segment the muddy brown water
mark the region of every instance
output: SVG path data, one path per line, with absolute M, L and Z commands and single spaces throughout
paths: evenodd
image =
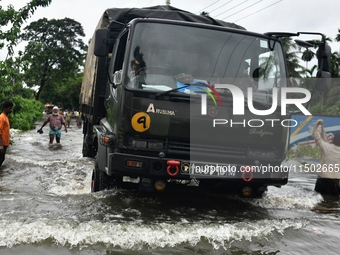
M 133 192 L 112 190 L 90 193 L 90 184 L 93 163 L 92 159 L 81 157 L 82 133 L 73 122 L 68 133 L 62 132 L 62 147 L 48 146 L 48 127 L 44 128 L 44 134 L 39 134 L 34 130 L 25 132 L 11 131 L 15 142 L 9 149 L 5 163 L 0 169 L 0 255 L 15 254 L 19 255 L 44 254 L 96 254 L 100 255 L 117 254 L 339 254 L 340 207 L 338 198 L 324 198 L 313 191 L 316 174 L 308 173 L 291 172 L 288 184 L 281 188 L 270 187 L 262 199 L 249 199 L 219 194 L 189 194 L 165 195 L 137 194 Z M 298 164 L 303 160 L 295 159 L 284 164 Z M 303 161 L 314 162 L 310 158 Z M 36 127 L 42 126 L 40 121 Z

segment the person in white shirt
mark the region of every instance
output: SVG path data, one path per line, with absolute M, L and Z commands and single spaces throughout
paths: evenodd
M 316 142 L 316 144 L 321 148 L 321 152 L 320 169 L 318 166 L 318 177 L 315 186 L 315 191 L 316 191 L 324 195 L 331 195 L 338 196 L 340 191 L 339 181 L 340 179 L 340 133 L 336 133 L 333 139 L 333 143 L 328 143 L 327 135 L 325 131 L 323 125 L 324 123 L 321 119 L 316 121 L 312 131 L 312 135 Z

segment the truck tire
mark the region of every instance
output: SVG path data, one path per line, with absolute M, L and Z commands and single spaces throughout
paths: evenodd
M 96 153 L 95 149 L 91 148 L 90 149 L 88 145 L 85 140 L 84 138 L 82 151 L 83 157 L 87 157 L 94 158 L 94 157 L 96 154 Z
M 256 198 L 261 199 L 263 196 L 264 192 L 268 191 L 267 190 L 267 186 L 253 186 L 252 187 L 251 186 L 252 192 L 250 196 L 245 196 L 248 198 Z M 242 195 L 241 195 L 241 196 L 245 197 Z
M 109 190 L 114 188 L 118 188 L 121 186 L 117 184 L 120 182 L 116 182 L 114 178 L 110 176 L 108 176 L 105 172 L 101 171 L 96 167 L 93 170 L 92 175 L 91 188 L 91 192 L 96 192 L 104 190 Z
M 106 174 L 102 171 L 100 170 L 98 166 L 97 158 L 96 156 L 94 163 L 94 168 L 92 174 L 91 191 L 93 192 L 97 192 L 105 189 L 105 178 Z
M 97 142 L 89 133 L 91 133 L 92 129 L 92 125 L 90 126 L 89 122 L 86 120 L 84 120 L 83 127 L 83 144 L 82 151 L 83 157 L 88 157 L 93 158 L 96 156 L 97 152 L 97 147 L 95 146 Z
M 99 170 L 95 168 L 94 168 L 92 172 L 91 190 L 91 192 L 95 192 L 99 191 L 99 181 L 100 183 L 99 176 Z
M 259 186 L 261 187 L 257 187 L 256 192 L 256 196 L 257 194 L 256 198 L 262 198 L 265 191 L 266 192 L 268 190 L 267 186 Z
M 113 186 L 112 178 L 102 171 L 101 172 L 98 168 L 94 168 L 92 173 L 91 192 L 96 192 L 104 190 L 109 190 L 116 186 L 114 184 Z

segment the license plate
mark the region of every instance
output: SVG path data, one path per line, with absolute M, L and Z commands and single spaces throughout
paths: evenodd
M 181 173 L 183 174 L 187 174 L 195 176 L 204 177 L 210 177 L 214 178 L 219 177 L 236 177 L 237 168 L 236 165 L 226 164 L 205 163 L 197 162 L 182 162 L 181 167 Z

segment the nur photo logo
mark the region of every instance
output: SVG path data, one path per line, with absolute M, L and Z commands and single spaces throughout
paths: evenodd
M 201 94 L 201 115 L 207 115 L 207 95 L 209 95 L 216 107 L 217 103 L 214 94 L 222 106 L 222 99 L 216 89 L 226 89 L 230 91 L 232 99 L 232 111 L 234 116 L 244 116 L 246 106 L 250 113 L 257 116 L 268 116 L 277 111 L 279 95 L 280 95 L 280 113 L 283 117 L 287 115 L 287 105 L 294 105 L 305 115 L 311 115 L 311 113 L 302 105 L 311 99 L 311 92 L 304 88 L 291 87 L 273 88 L 271 96 L 271 107 L 263 110 L 255 109 L 253 101 L 253 88 L 247 88 L 247 93 L 246 97 L 241 89 L 235 85 L 227 84 L 215 84 L 214 89 L 211 85 L 204 84 L 204 88 L 198 87 L 207 94 Z M 230 124 L 231 126 L 238 125 L 253 127 L 262 127 L 265 122 L 270 122 L 272 127 L 278 122 L 285 127 L 295 127 L 298 123 L 293 119 L 286 119 L 282 120 L 278 119 L 265 119 L 245 119 L 236 122 L 231 119 L 213 119 L 213 126 L 220 125 Z M 287 96 L 291 93 L 305 95 L 301 98 L 290 98 Z

